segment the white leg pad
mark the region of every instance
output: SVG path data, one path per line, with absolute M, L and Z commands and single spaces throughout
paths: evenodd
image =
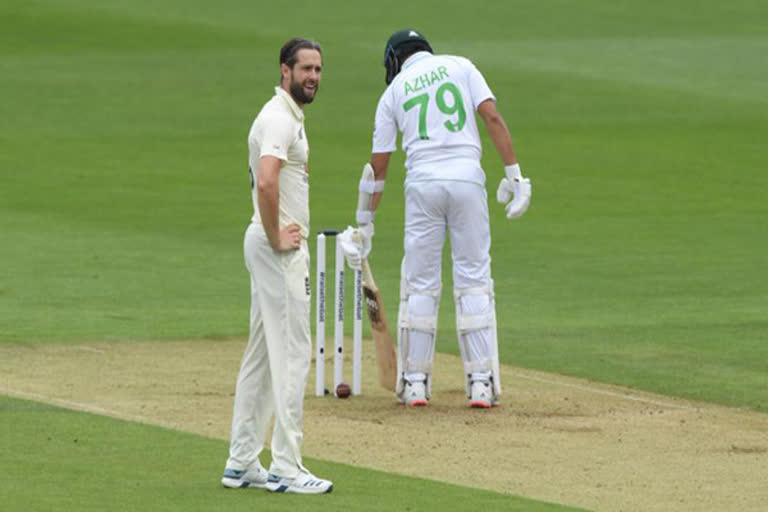
M 495 397 L 501 396 L 501 390 L 496 327 L 495 306 L 493 291 L 493 281 L 489 280 L 486 286 L 454 289 L 456 312 L 457 336 L 464 365 L 466 391 L 469 396 L 471 380 L 489 378 L 493 383 Z
M 415 292 L 411 292 L 404 281 L 401 281 L 401 294 L 398 315 L 398 379 L 396 389 L 398 396 L 402 395 L 406 377 L 415 377 L 420 378 L 423 373 L 427 386 L 427 397 L 430 393 L 437 326 L 437 314 L 441 289 Z

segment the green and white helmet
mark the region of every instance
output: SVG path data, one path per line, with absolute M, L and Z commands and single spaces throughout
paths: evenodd
M 385 50 L 384 63 L 386 70 L 385 82 L 388 86 L 400 71 L 402 63 L 399 50 L 413 43 L 420 43 L 426 51 L 433 52 L 432 48 L 426 38 L 421 33 L 414 29 L 403 29 L 397 31 L 390 36 L 386 44 Z

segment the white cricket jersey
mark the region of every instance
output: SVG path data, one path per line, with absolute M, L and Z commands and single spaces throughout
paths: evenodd
M 254 209 L 252 223 L 261 224 L 258 202 L 258 190 L 256 186 L 260 158 L 264 156 L 274 156 L 282 161 L 279 176 L 279 228 L 284 227 L 292 223 L 298 224 L 302 237 L 306 239 L 309 235 L 309 183 L 307 171 L 309 148 L 307 137 L 304 128 L 304 114 L 287 91 L 279 87 L 275 87 L 276 93 L 264 106 L 254 121 L 248 137 L 249 155 L 249 164 L 252 177 L 252 197 Z
M 495 98 L 482 75 L 468 58 L 447 55 L 433 55 L 428 52 L 417 52 L 406 60 L 398 74 L 381 96 L 376 111 L 372 152 L 395 152 L 398 131 L 402 132 L 402 147 L 406 154 L 407 181 L 438 179 L 469 181 L 484 185 L 485 177 L 480 164 L 482 150 L 475 115 L 477 108 L 483 101 Z

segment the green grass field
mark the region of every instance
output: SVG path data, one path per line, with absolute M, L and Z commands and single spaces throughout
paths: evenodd
M 235 491 L 219 487 L 212 475 L 220 475 L 222 454 L 227 452 L 227 442 L 151 427 L 0 396 L 0 414 L 14 425 L 0 441 L 4 456 L 0 461 L 0 468 L 5 476 L 0 483 L 5 510 L 130 511 L 144 510 L 181 511 L 205 511 L 216 510 L 251 511 L 255 508 L 278 511 L 361 510 L 379 511 L 400 510 L 464 510 L 467 501 L 484 510 L 537 511 L 569 511 L 574 509 L 496 493 L 310 459 L 305 462 L 320 474 L 333 474 L 337 482 L 344 482 L 328 495 L 313 497 L 269 493 L 265 491 Z M 33 484 L 19 477 L 34 473 L 39 477 Z
M 382 45 L 391 31 L 411 24 L 423 30 L 438 53 L 456 53 L 471 58 L 485 74 L 514 137 L 524 174 L 533 180 L 533 205 L 521 221 L 507 222 L 499 205 L 490 205 L 501 359 L 510 364 L 583 377 L 678 396 L 768 412 L 768 265 L 768 225 L 766 149 L 768 27 L 763 23 L 768 10 L 759 0 L 727 2 L 533 2 L 425 2 L 376 6 L 335 1 L 261 5 L 250 2 L 61 0 L 56 2 L 5 0 L 0 11 L 0 342 L 26 344 L 245 336 L 249 293 L 242 258 L 242 235 L 251 214 L 245 141 L 249 125 L 276 83 L 278 46 L 296 33 L 322 42 L 326 69 L 317 102 L 308 108 L 313 228 L 344 226 L 352 222 L 360 169 L 368 157 L 375 104 L 383 88 Z M 377 219 L 373 264 L 389 310 L 395 312 L 402 245 L 402 153 L 397 153 Z M 169 438 L 196 448 L 178 455 L 197 481 L 208 481 L 220 464 L 222 444 L 120 423 L 131 432 L 123 449 Z M 4 417 L 17 410 L 21 422 L 54 417 L 62 429 L 90 428 L 103 433 L 106 420 L 2 400 Z M 456 353 L 449 258 L 446 250 L 439 350 Z M 73 447 L 48 450 L 43 443 L 29 446 L 30 460 L 69 464 Z M 485 140 L 484 164 L 491 198 L 503 171 L 489 140 Z M 145 505 L 155 491 L 141 485 L 126 510 Z M 28 496 L 14 479 L 2 483 L 21 505 Z M 213 490 L 187 486 L 202 510 Z M 118 464 L 97 450 L 86 459 L 91 466 Z M 369 497 L 376 487 L 361 477 L 354 492 Z M 404 492 L 418 496 L 430 483 L 414 488 L 397 479 Z M 232 510 L 252 502 L 230 495 Z M 23 510 L 47 510 L 50 503 L 38 501 Z M 120 489 L 120 479 L 109 478 L 109 489 Z

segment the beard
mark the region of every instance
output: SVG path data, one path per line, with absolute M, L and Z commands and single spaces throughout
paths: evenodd
M 302 83 L 296 82 L 291 79 L 289 87 L 291 94 L 296 101 L 301 104 L 309 104 L 313 101 L 316 94 L 319 89 L 319 83 L 315 83 L 314 93 L 312 96 L 308 96 L 305 92 Z

